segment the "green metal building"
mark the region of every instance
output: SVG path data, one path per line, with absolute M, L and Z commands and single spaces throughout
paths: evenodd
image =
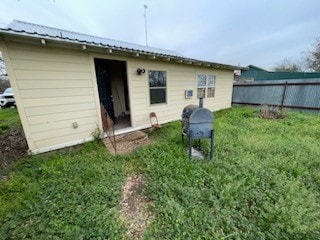
M 239 80 L 248 81 L 257 81 L 276 80 L 280 80 L 309 79 L 320 79 L 320 72 L 275 72 L 267 71 L 261 68 L 257 67 L 253 65 L 250 65 L 245 68 L 241 70 L 241 76 Z

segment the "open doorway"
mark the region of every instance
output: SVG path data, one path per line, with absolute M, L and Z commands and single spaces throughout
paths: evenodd
M 94 61 L 98 88 L 99 96 L 100 101 L 113 121 L 115 130 L 131 127 L 130 112 L 128 90 L 127 74 L 126 69 L 126 62 L 113 60 L 101 59 L 95 58 Z

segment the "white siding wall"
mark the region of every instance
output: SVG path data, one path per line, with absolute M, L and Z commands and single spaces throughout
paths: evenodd
M 204 106 L 212 111 L 216 111 L 225 108 L 229 108 L 231 104 L 233 77 L 233 71 L 229 70 L 220 70 L 198 66 L 169 63 L 155 61 L 135 60 L 137 59 L 128 61 L 128 70 L 130 90 L 131 112 L 133 116 L 132 123 L 134 127 L 149 125 L 149 112 L 156 112 L 157 115 L 160 122 L 165 122 L 180 119 L 183 108 L 190 104 L 198 104 L 197 93 L 197 74 L 210 74 L 216 76 L 216 80 L 215 97 L 204 99 Z M 159 70 L 167 72 L 167 104 L 150 105 L 150 101 L 147 70 Z M 194 95 L 192 99 L 185 99 L 185 90 L 189 89 L 192 89 Z M 136 74 L 136 68 L 146 68 L 146 73 L 141 75 Z
M 26 45 L 11 43 L 7 43 L 7 47 L 12 69 L 14 76 L 9 76 L 15 79 L 16 90 L 13 91 L 19 91 L 19 107 L 23 108 L 19 115 L 24 114 L 24 129 L 28 129 L 27 139 L 31 151 L 63 144 L 82 140 L 91 137 L 91 133 L 99 126 L 99 115 L 95 95 L 95 91 L 93 75 L 90 66 L 90 61 L 89 54 L 84 52 L 38 46 Z M 78 124 L 78 128 L 73 128 L 74 121 Z

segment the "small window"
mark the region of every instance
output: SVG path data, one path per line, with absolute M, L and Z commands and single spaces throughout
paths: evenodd
M 167 79 L 166 72 L 164 71 L 150 71 L 148 72 L 149 78 L 150 100 L 150 104 L 166 103 L 166 83 Z
M 213 75 L 198 75 L 197 78 L 197 98 L 212 98 L 214 97 L 215 87 L 215 83 L 216 77 Z

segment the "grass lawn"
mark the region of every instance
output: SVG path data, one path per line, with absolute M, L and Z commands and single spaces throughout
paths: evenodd
M 16 108 L 1 108 L 0 111 L 0 176 L 7 173 L 11 165 L 18 161 L 22 158 L 27 156 L 27 148 L 28 150 L 26 139 L 23 132 L 19 117 L 18 112 Z
M 279 120 L 267 120 L 258 117 L 257 109 L 238 107 L 215 113 L 215 160 L 188 160 L 186 145 L 181 145 L 180 122 L 173 122 L 151 134 L 154 144 L 137 149 L 132 154 L 113 156 L 107 153 L 100 142 L 92 142 L 76 148 L 31 157 L 20 162 L 13 167 L 8 178 L 0 181 L 0 239 L 19 239 L 23 238 L 42 239 L 88 239 L 92 238 L 109 239 L 125 239 L 125 224 L 119 220 L 121 189 L 127 176 L 133 173 L 143 173 L 148 181 L 144 192 L 152 201 L 150 208 L 155 218 L 146 230 L 142 239 L 320 239 L 320 115 L 289 112 L 286 118 Z M 204 141 L 201 146 L 208 152 L 209 143 Z
M 0 109 L 0 135 L 3 134 L 9 130 L 16 130 L 21 128 L 21 126 L 19 116 L 16 108 L 4 108 Z

